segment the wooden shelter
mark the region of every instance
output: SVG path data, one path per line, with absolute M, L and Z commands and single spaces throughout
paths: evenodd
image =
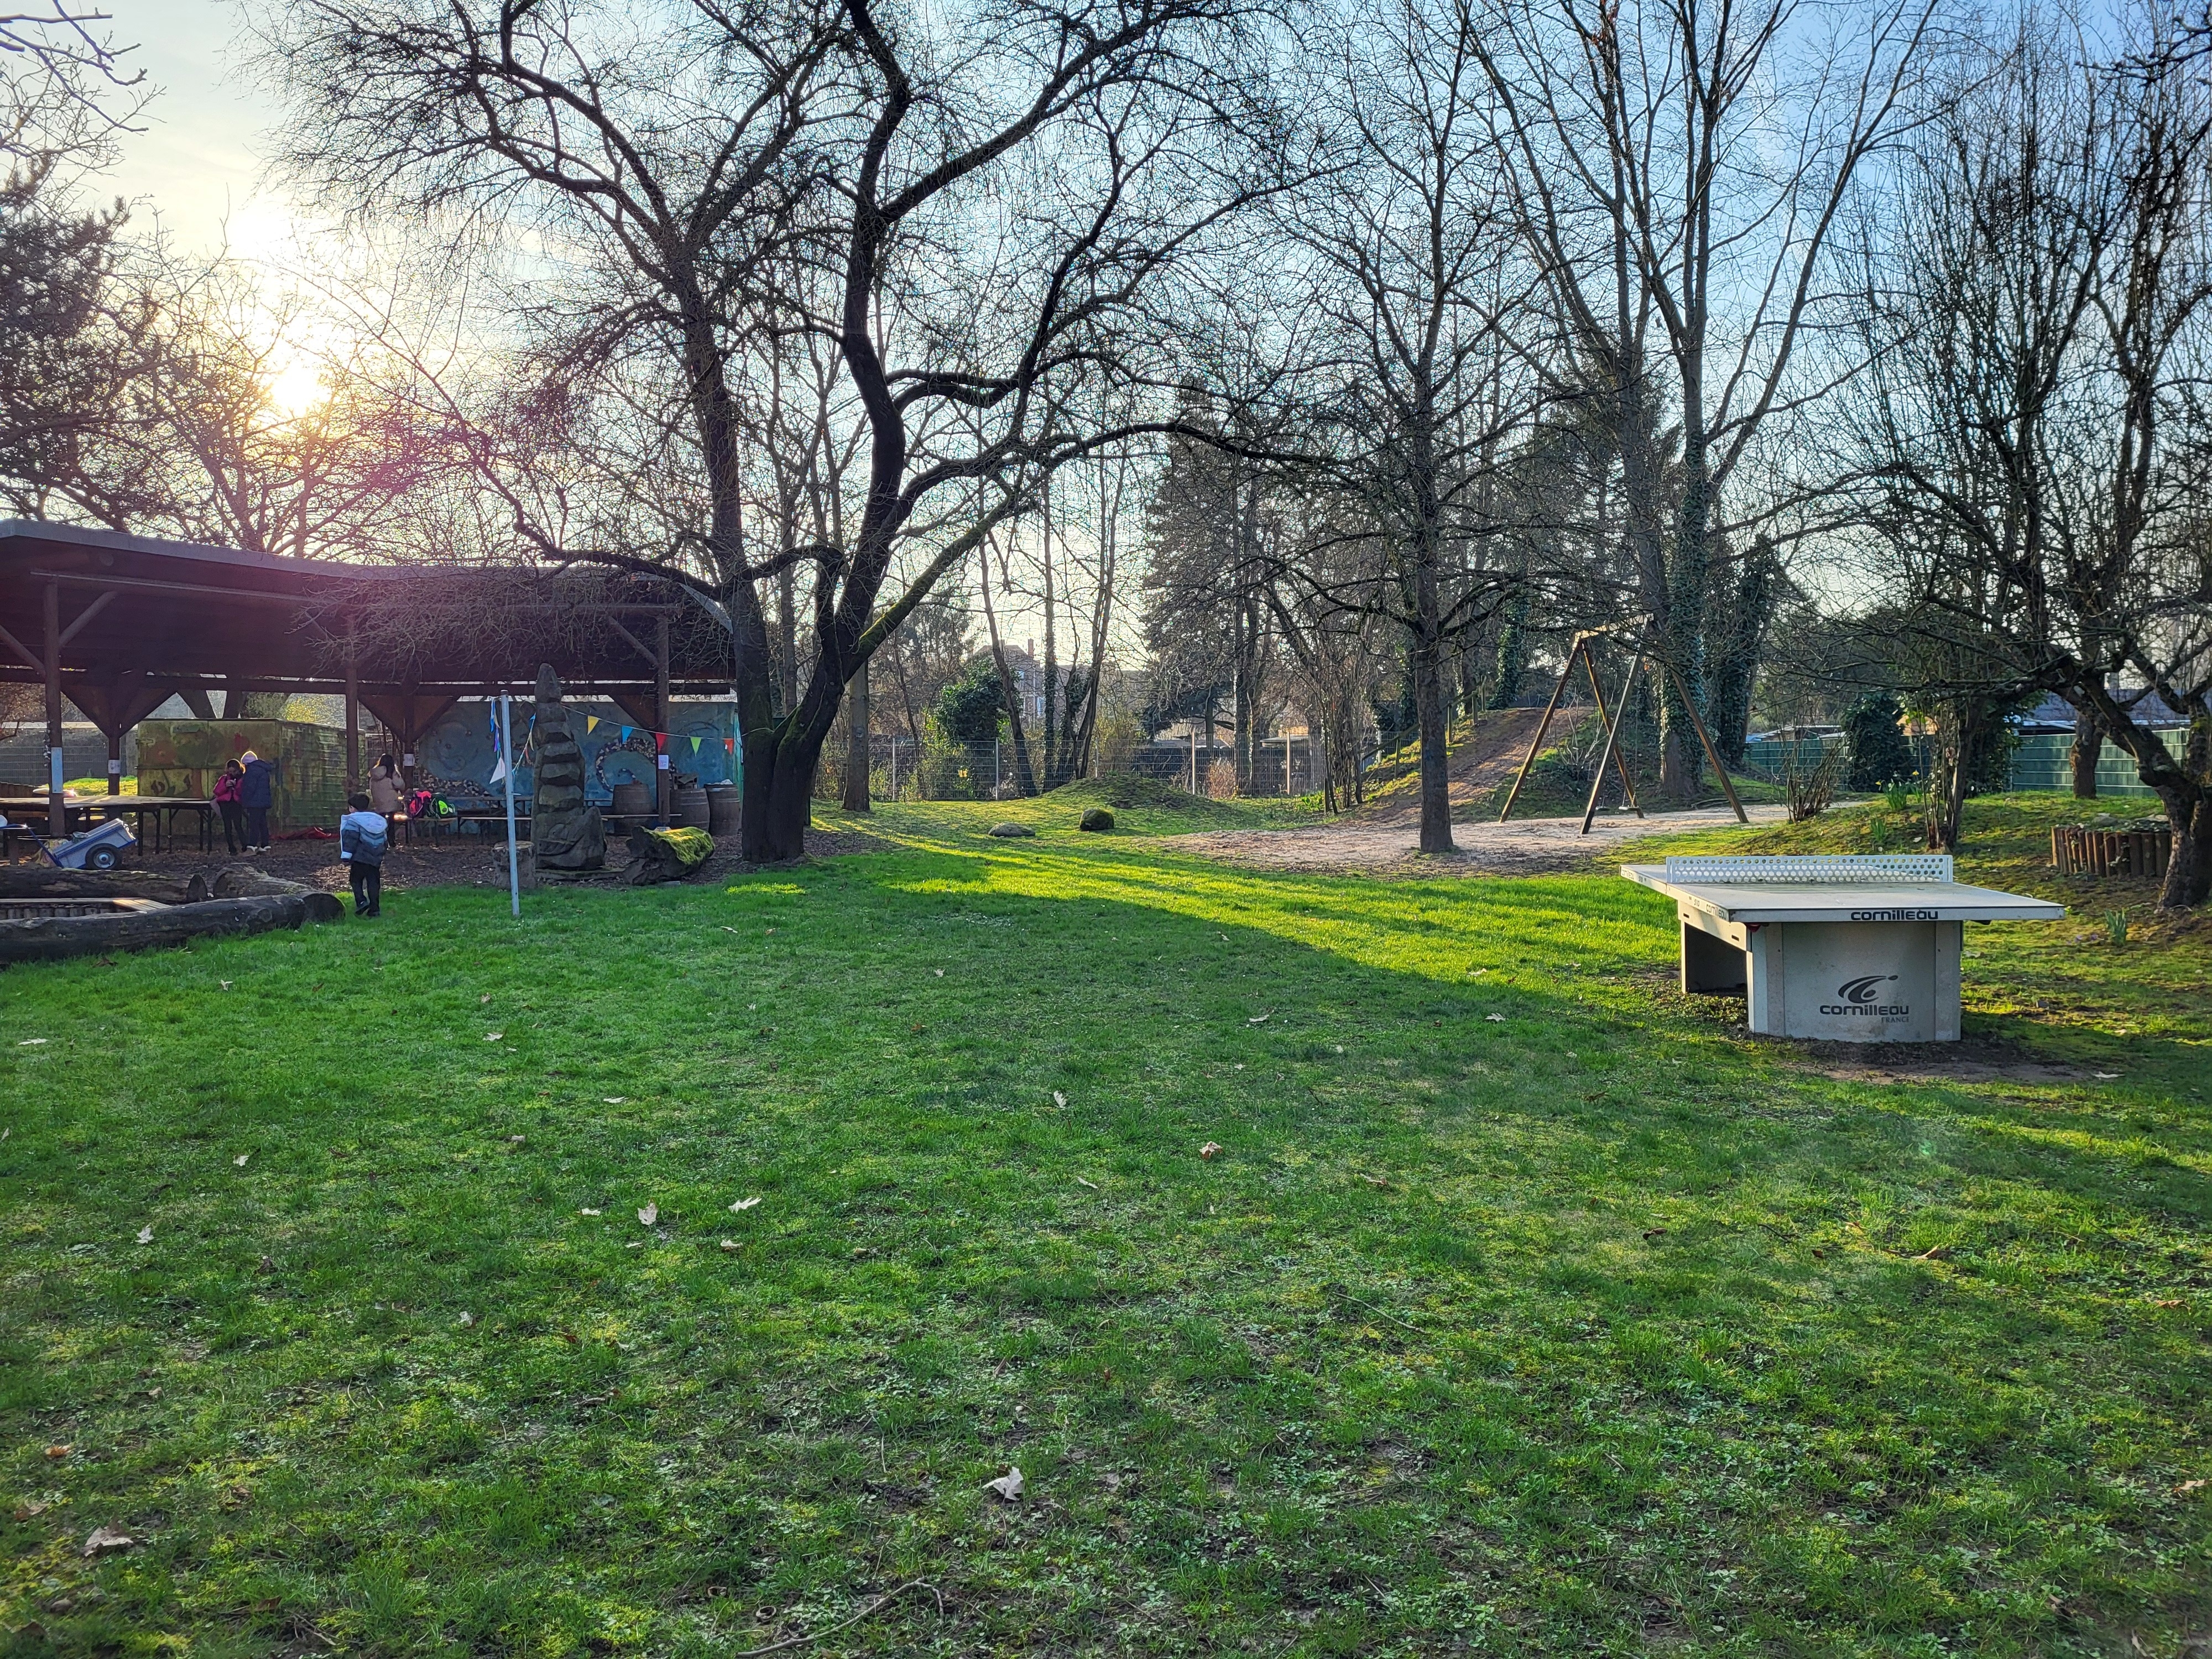
M 212 690 L 336 694 L 344 697 L 348 788 L 362 781 L 358 717 L 364 708 L 393 732 L 405 751 L 460 698 L 533 684 L 539 663 L 550 663 L 566 685 L 606 697 L 642 726 L 665 731 L 672 699 L 725 692 L 732 684 L 727 634 L 695 602 L 666 581 L 580 567 L 550 573 L 509 568 L 377 564 L 310 561 L 36 521 L 0 520 L 0 680 L 43 685 L 49 754 L 58 756 L 65 699 L 107 737 L 112 793 L 125 733 L 173 695 L 203 718 L 213 718 Z M 50 762 L 50 832 L 64 833 L 59 766 Z

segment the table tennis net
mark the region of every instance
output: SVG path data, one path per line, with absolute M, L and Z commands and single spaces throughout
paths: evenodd
M 1668 856 L 1665 863 L 1666 878 L 1672 882 L 1736 884 L 1750 883 L 1838 885 L 1908 883 L 1947 883 L 1953 880 L 1954 860 L 1948 854 L 1915 854 L 1873 855 Z

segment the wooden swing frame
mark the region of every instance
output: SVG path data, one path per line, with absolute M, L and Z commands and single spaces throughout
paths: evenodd
M 1589 678 L 1596 710 L 1606 736 L 1578 834 L 1587 836 L 1593 824 L 1608 763 L 1618 775 L 1628 805 L 1640 819 L 1646 817 L 1635 793 L 1619 743 L 1620 724 L 1608 709 L 1590 642 L 1610 638 L 1638 624 L 1630 623 L 1583 630 L 1574 635 L 1560 673 L 1497 822 L 1506 822 L 1527 779 L 1579 660 Z M 1705 752 L 1738 820 L 1747 824 L 1748 819 L 1680 672 L 1664 658 L 1638 643 L 1630 672 L 1621 688 L 1619 707 L 1625 720 L 1634 686 L 1648 659 L 1673 683 L 1697 732 Z

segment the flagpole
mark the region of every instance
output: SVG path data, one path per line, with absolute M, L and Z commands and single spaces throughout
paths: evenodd
M 509 696 L 502 691 L 499 700 L 501 757 L 504 768 L 505 810 L 509 867 L 511 914 L 516 919 L 520 918 L 519 859 L 517 851 L 514 772 L 509 723 Z

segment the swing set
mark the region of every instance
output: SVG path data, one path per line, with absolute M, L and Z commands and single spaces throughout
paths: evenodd
M 1587 672 L 1606 742 L 1595 769 L 1579 833 L 1586 836 L 1592 827 L 1608 764 L 1616 771 L 1628 806 L 1642 819 L 1646 816 L 1638 799 L 1619 741 L 1620 724 L 1608 709 L 1591 642 L 1638 631 L 1649 618 L 1638 617 L 1624 623 L 1579 631 L 1573 637 L 1557 683 L 1498 819 L 1505 823 L 1533 767 L 1550 724 L 1563 699 L 1578 660 Z M 1698 736 L 1705 752 L 1739 822 L 1748 823 L 1748 818 L 1715 749 L 1683 677 L 1673 663 L 1638 640 L 1634 642 L 1635 656 L 1620 695 L 1619 708 L 1625 720 L 1636 683 L 1648 659 L 1672 682 Z

